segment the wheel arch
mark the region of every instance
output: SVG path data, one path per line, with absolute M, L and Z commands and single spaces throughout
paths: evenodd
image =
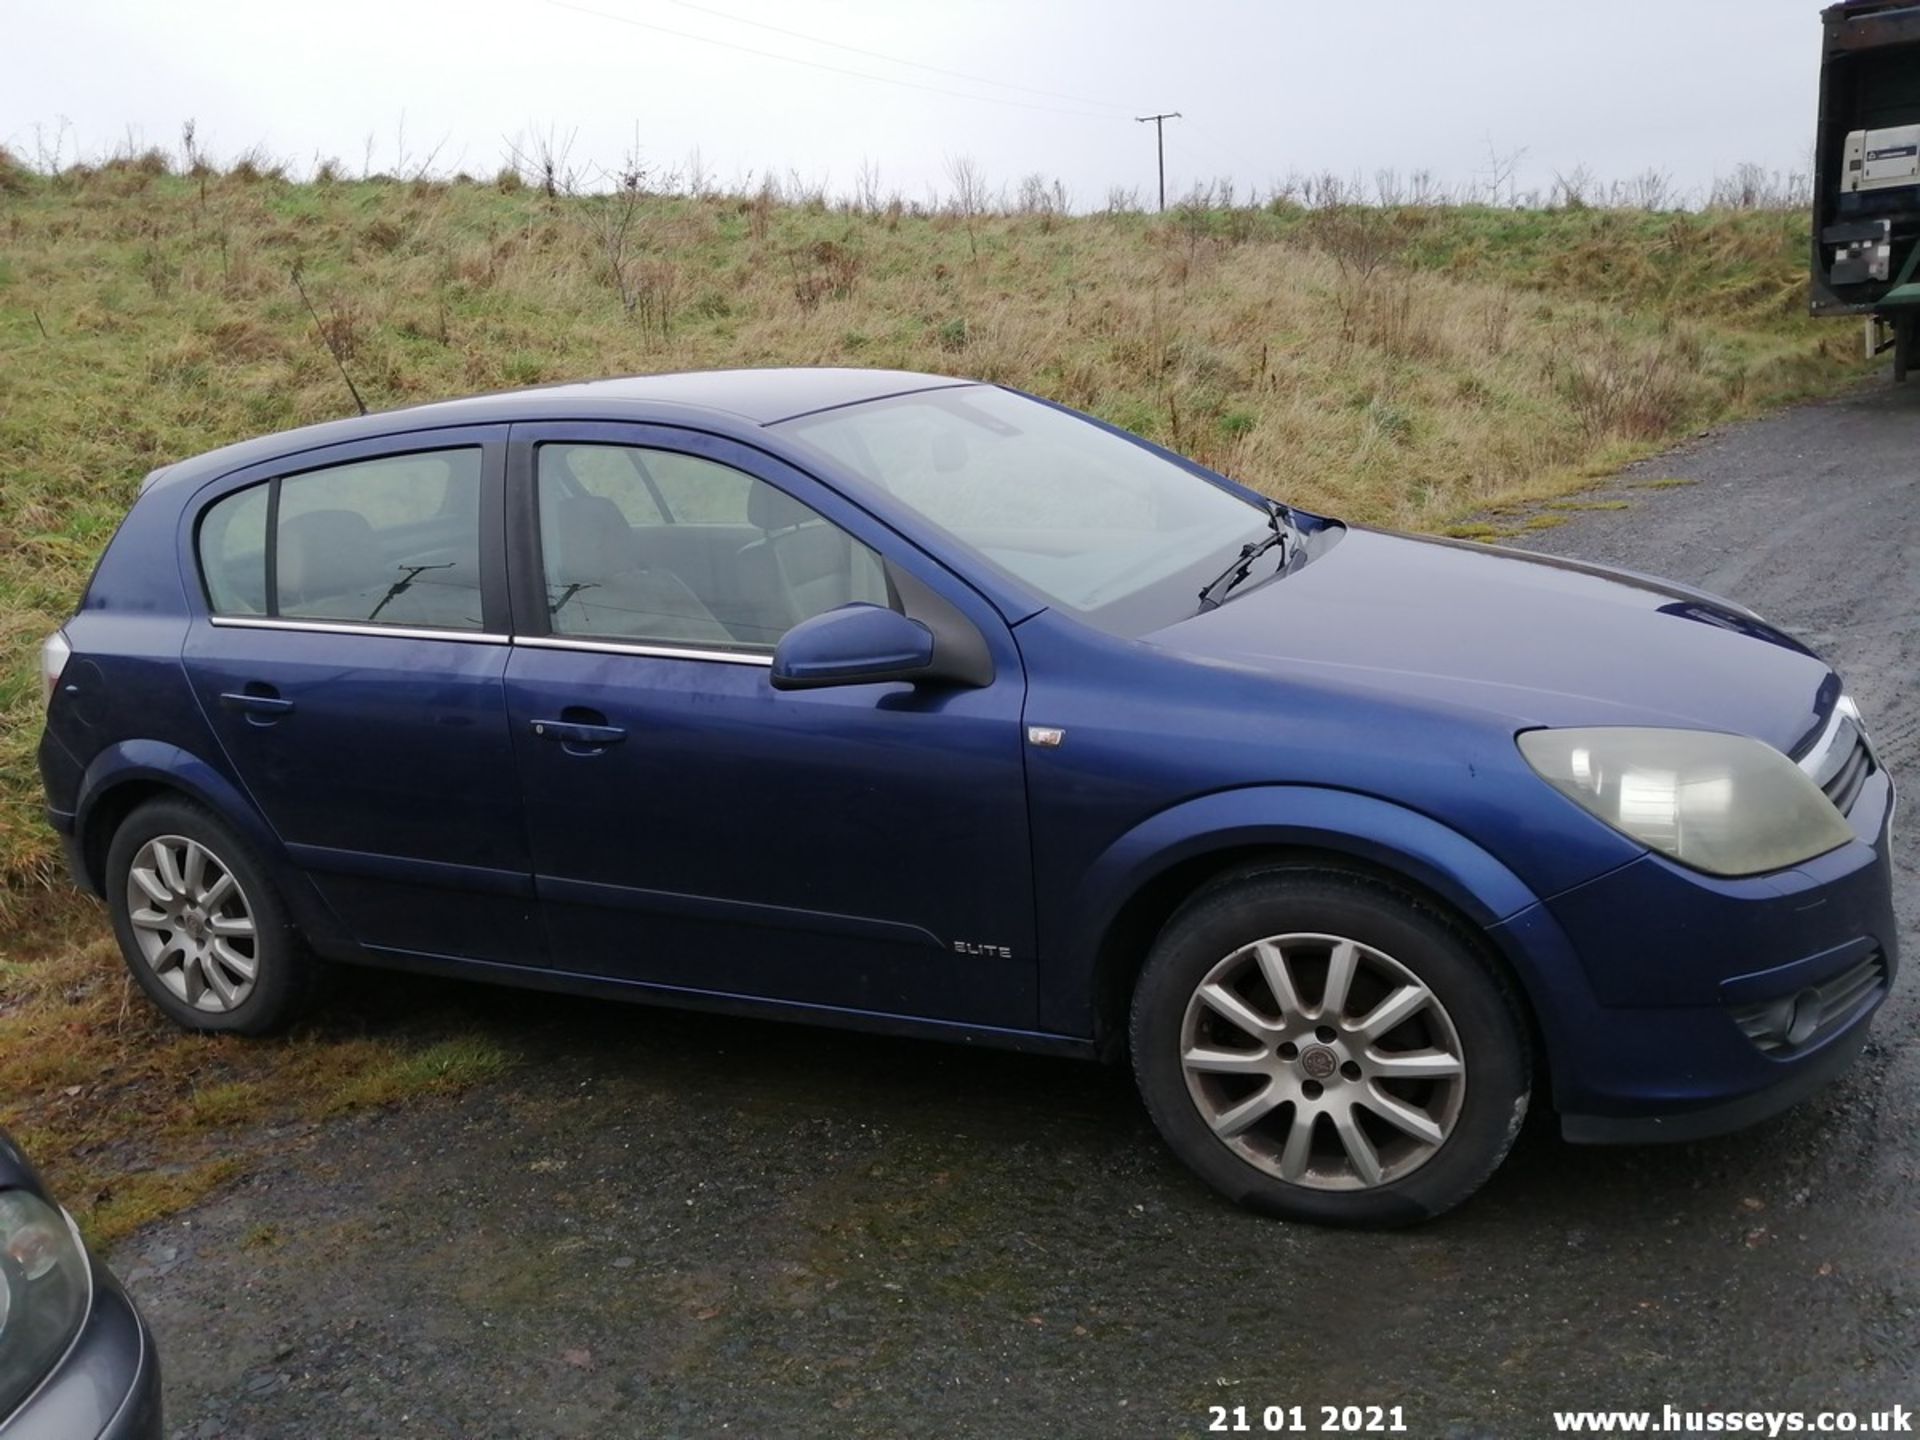
M 106 856 L 114 831 L 141 803 L 173 794 L 200 804 L 243 835 L 276 870 L 286 862 L 280 841 L 241 790 L 201 757 L 166 742 L 135 739 L 110 746 L 94 758 L 83 775 L 76 803 L 75 832 L 87 884 L 98 893 L 102 887 Z
M 353 956 L 359 949 L 304 871 L 292 863 L 280 838 L 244 791 L 204 758 L 165 742 L 137 738 L 107 747 L 89 763 L 78 790 L 74 824 L 75 852 L 85 872 L 77 878 L 96 895 L 104 895 L 106 860 L 115 830 L 141 805 L 156 798 L 177 797 L 202 806 L 249 845 L 277 888 L 299 930 L 316 949 L 333 956 Z
M 1155 816 L 1116 842 L 1093 867 L 1081 891 L 1072 935 L 1088 936 L 1070 965 L 1085 981 L 1078 991 L 1090 1010 L 1078 1018 L 1103 1052 L 1111 1055 L 1124 1036 L 1133 987 L 1153 941 L 1180 906 L 1203 888 L 1249 870 L 1291 864 L 1340 869 L 1385 881 L 1450 917 L 1511 980 L 1538 1040 L 1540 1025 L 1525 964 L 1488 931 L 1538 901 L 1514 873 L 1466 837 L 1427 817 L 1375 797 L 1311 787 L 1275 786 L 1209 796 Z

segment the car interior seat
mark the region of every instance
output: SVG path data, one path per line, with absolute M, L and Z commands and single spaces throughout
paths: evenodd
M 618 506 L 605 496 L 583 495 L 561 499 L 550 511 L 551 528 L 543 538 L 547 556 L 549 599 L 556 631 L 617 637 L 728 644 L 734 639 L 689 586 L 669 570 L 641 566 L 632 530 Z

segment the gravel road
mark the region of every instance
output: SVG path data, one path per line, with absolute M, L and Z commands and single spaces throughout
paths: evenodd
M 1909 973 L 1858 1068 L 1830 1093 L 1752 1134 L 1672 1149 L 1576 1150 L 1538 1126 L 1480 1198 L 1440 1224 L 1389 1236 L 1314 1232 L 1248 1217 L 1215 1200 L 1159 1146 L 1124 1076 L 1074 1064 L 395 979 L 400 1009 L 460 1003 L 515 1034 L 527 1057 L 505 1080 L 467 1095 L 277 1138 L 254 1177 L 114 1254 L 161 1339 L 171 1433 L 182 1436 L 1174 1436 L 1206 1434 L 1209 1405 L 1401 1404 L 1413 1436 L 1546 1436 L 1554 1408 L 1675 1404 L 1746 1409 L 1881 1408 L 1920 1400 L 1920 990 Z M 1531 547 L 1673 576 L 1731 595 L 1814 642 L 1843 667 L 1895 772 L 1920 776 L 1920 491 L 1915 488 L 1920 389 L 1878 390 L 1734 429 L 1625 475 L 1593 498 L 1630 501 L 1527 536 Z M 1911 951 L 1920 896 L 1912 826 L 1898 839 L 1898 904 Z

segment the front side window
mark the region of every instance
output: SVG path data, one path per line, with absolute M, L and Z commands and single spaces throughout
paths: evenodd
M 884 568 L 875 552 L 780 489 L 727 465 L 680 453 L 628 446 L 550 442 L 537 450 L 536 479 L 543 572 L 551 630 L 556 635 L 692 648 L 769 652 L 788 628 L 810 617 L 852 602 L 889 603 Z
M 820 449 L 1053 602 L 1094 614 L 1158 587 L 1190 613 L 1194 592 L 1240 546 L 1268 528 L 1263 510 L 1148 449 L 1083 419 L 996 387 L 964 385 L 848 406 L 785 422 L 783 428 Z
M 215 613 L 470 631 L 483 629 L 479 560 L 481 450 L 466 448 L 391 457 L 305 472 L 238 491 L 209 508 L 200 523 L 199 550 L 209 601 Z

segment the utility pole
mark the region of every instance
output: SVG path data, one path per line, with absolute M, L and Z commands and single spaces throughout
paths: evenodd
M 1166 198 L 1164 152 L 1164 120 L 1182 118 L 1180 112 L 1165 112 L 1148 116 L 1136 117 L 1137 123 L 1155 123 L 1156 130 L 1159 188 L 1159 211 L 1164 213 Z

